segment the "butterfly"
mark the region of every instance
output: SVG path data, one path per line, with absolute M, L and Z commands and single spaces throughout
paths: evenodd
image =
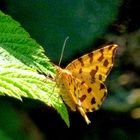
M 60 91 L 63 101 L 70 107 L 72 111 L 76 111 L 78 110 L 84 118 L 87 124 L 91 123 L 90 122 L 90 121 L 86 114 L 88 112 L 92 112 L 99 109 L 105 98 L 107 94 L 107 89 L 104 83 L 103 82 L 105 81 L 113 66 L 115 53 L 118 46 L 119 45 L 113 44 L 109 45 L 107 45 L 102 48 L 99 49 L 85 55 L 71 62 L 67 67 L 63 69 L 57 66 L 56 67 L 57 71 L 56 78 L 56 82 L 60 89 Z

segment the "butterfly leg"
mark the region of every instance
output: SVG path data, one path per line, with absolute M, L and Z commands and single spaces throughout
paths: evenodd
M 81 114 L 84 118 L 87 124 L 91 123 L 91 122 L 88 118 L 86 114 L 81 105 L 80 99 L 77 106 L 77 108 Z
M 84 118 L 87 124 L 91 123 L 91 121 L 88 118 L 81 104 L 82 104 L 80 100 L 80 97 L 78 97 L 77 101 L 78 100 L 78 105 L 77 105 L 77 108 L 78 110 Z M 80 92 L 80 89 L 78 88 L 78 93 Z M 79 94 L 78 95 L 79 96 Z M 79 87 L 79 86 L 78 86 Z
M 74 93 L 76 97 L 77 103 L 77 109 L 81 114 L 84 118 L 87 124 L 91 123 L 86 114 L 82 106 L 82 104 L 80 100 L 80 90 L 81 92 L 80 85 L 81 83 L 78 81 L 74 80 L 74 83 L 77 88 L 77 89 L 73 91 L 77 93 Z

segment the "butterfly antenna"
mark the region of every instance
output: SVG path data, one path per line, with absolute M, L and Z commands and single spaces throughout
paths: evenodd
M 65 47 L 66 45 L 66 43 L 69 38 L 69 37 L 68 35 L 64 41 L 61 54 L 58 66 L 60 66 L 63 56 Z
M 64 41 L 61 54 L 58 66 L 60 66 L 63 56 L 64 50 L 66 43 L 69 38 L 69 37 L 68 35 Z M 54 92 L 56 86 L 56 82 L 53 88 L 52 92 Z M 50 94 L 49 99 L 51 96 Z M 56 79 L 57 79 L 57 78 L 56 77 Z

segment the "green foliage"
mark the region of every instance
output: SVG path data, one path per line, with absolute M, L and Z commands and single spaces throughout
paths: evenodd
M 22 97 L 25 97 L 39 100 L 50 106 L 53 106 L 60 114 L 69 127 L 69 123 L 67 110 L 61 99 L 59 95 L 59 91 L 56 86 L 54 90 L 55 83 L 47 77 L 44 75 L 50 75 L 53 79 L 55 72 L 54 74 L 55 71 L 52 65 L 49 61 L 49 60 L 44 54 L 42 47 L 37 44 L 34 40 L 30 38 L 29 34 L 21 27 L 19 23 L 15 21 L 10 17 L 0 12 L 0 67 L 0 94 L 3 95 L 7 95 L 22 100 Z

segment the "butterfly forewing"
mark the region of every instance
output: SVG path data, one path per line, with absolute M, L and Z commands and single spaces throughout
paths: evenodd
M 105 81 L 106 78 L 110 71 L 113 66 L 114 55 L 117 47 L 119 47 L 115 44 L 112 44 L 92 52 L 81 57 L 75 60 L 69 64 L 66 68 L 67 70 L 71 71 L 73 76 L 77 78 L 82 79 L 85 81 L 90 81 L 94 79 L 97 79 L 101 81 Z

